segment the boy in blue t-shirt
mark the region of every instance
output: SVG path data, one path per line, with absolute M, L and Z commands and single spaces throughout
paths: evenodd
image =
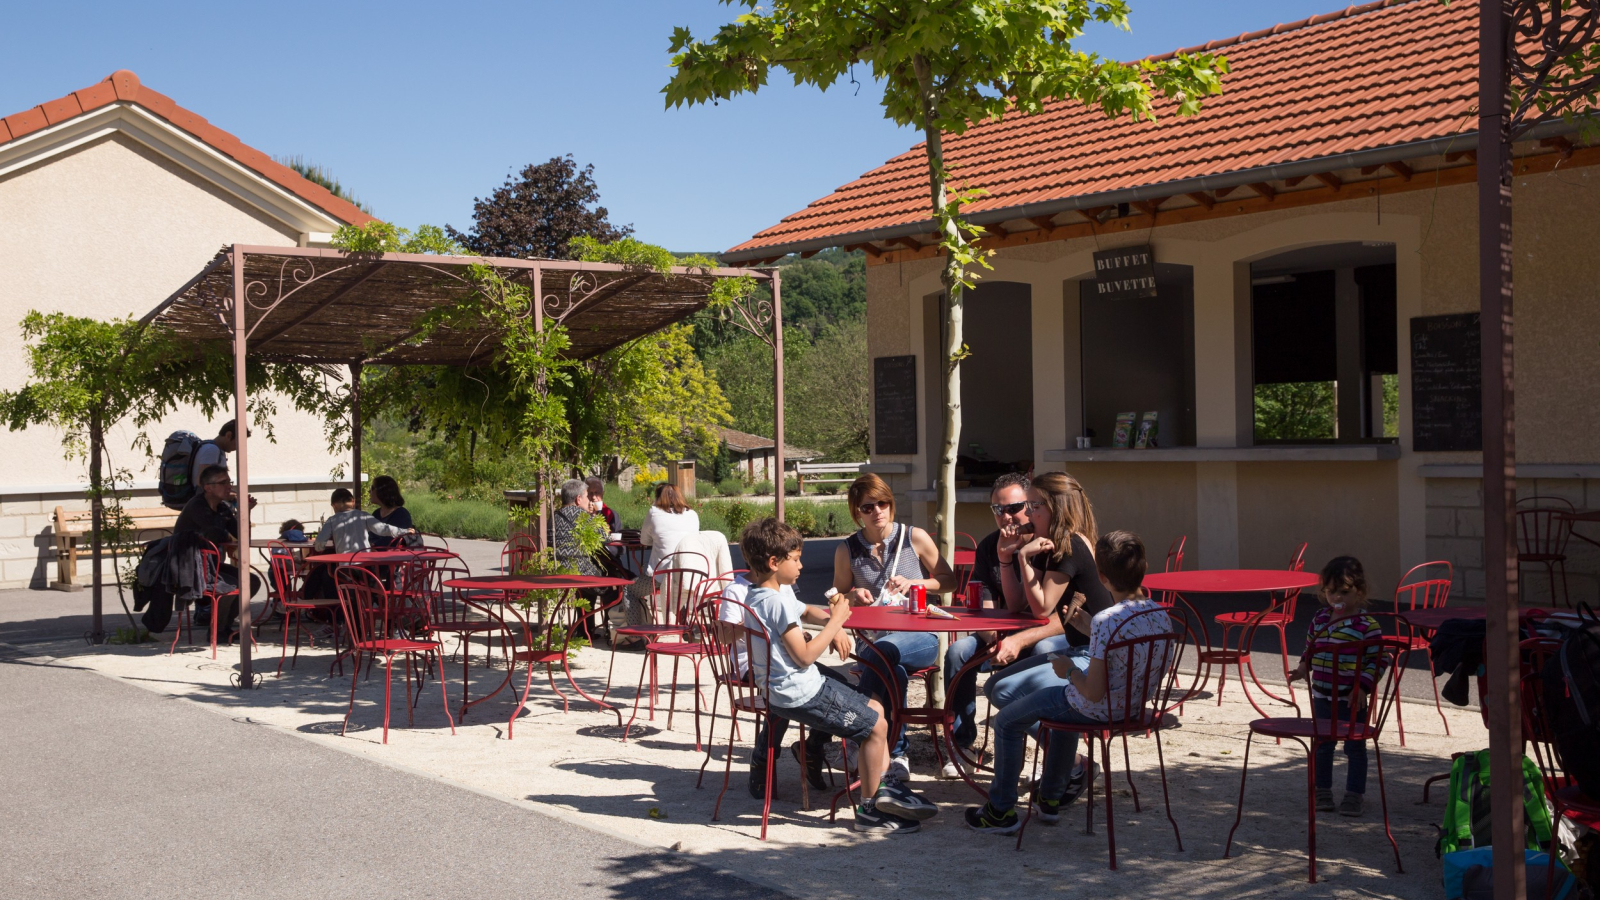
M 752 585 L 745 602 L 758 622 L 747 623 L 747 628 L 763 627 L 770 643 L 751 641 L 750 665 L 753 678 L 763 686 L 773 712 L 789 720 L 859 744 L 859 773 L 864 801 L 855 811 L 854 831 L 905 835 L 920 830 L 920 821 L 937 814 L 937 807 L 898 783 L 881 780 L 888 764 L 887 727 L 881 704 L 847 685 L 823 676 L 816 663 L 840 633 L 851 614 L 847 595 L 833 594 L 828 612 L 813 609 L 779 588 L 796 583 L 801 570 L 802 536 L 793 528 L 770 517 L 754 522 L 742 533 L 741 548 Z M 812 639 L 801 626 L 803 621 L 822 625 L 822 631 Z

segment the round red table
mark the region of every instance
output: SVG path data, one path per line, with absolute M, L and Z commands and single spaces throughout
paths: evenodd
M 351 553 L 329 553 L 306 556 L 305 562 L 334 565 L 370 564 L 377 565 L 390 565 L 416 561 L 437 561 L 458 558 L 453 552 L 430 548 L 417 550 L 370 550 Z
M 1395 613 L 1397 617 L 1413 628 L 1421 630 L 1437 630 L 1445 621 L 1456 620 L 1482 620 L 1486 618 L 1486 609 L 1480 605 L 1475 607 L 1439 607 L 1410 611 L 1400 610 Z M 1524 607 L 1519 609 L 1519 615 L 1524 617 L 1529 615 L 1548 616 L 1570 611 L 1539 607 Z
M 575 591 L 581 589 L 623 588 L 633 583 L 628 579 L 612 577 L 563 574 L 539 575 L 511 575 L 501 574 L 451 579 L 443 583 L 444 587 L 468 591 L 488 591 L 492 594 L 472 597 L 471 602 L 498 602 L 506 606 L 522 624 L 525 636 L 531 637 L 530 625 L 516 604 L 520 594 L 531 591 L 546 590 Z M 563 655 L 561 664 L 566 678 L 576 693 L 603 710 L 609 710 L 617 715 L 619 727 L 621 723 L 620 709 L 588 695 L 575 681 L 567 658 Z M 491 693 L 463 705 L 459 716 L 464 717 L 471 707 L 489 700 L 510 684 L 516 668 L 515 663 L 507 667 L 505 679 Z M 526 697 L 526 689 L 511 717 L 513 723 L 523 707 Z
M 845 627 L 856 632 L 865 643 L 874 643 L 865 635 L 872 632 L 971 632 L 986 631 L 1010 633 L 1048 624 L 1049 619 L 1017 614 L 1005 609 L 968 609 L 964 607 L 937 607 L 952 614 L 953 618 L 908 612 L 902 607 L 880 606 L 853 607 Z M 947 695 L 944 707 L 934 709 L 906 707 L 900 697 L 890 697 L 889 731 L 891 744 L 903 724 L 927 725 L 943 736 L 944 744 L 952 759 L 959 757 L 969 764 L 957 767 L 964 781 L 982 796 L 987 797 L 986 789 L 974 781 L 969 773 L 982 767 L 977 760 L 967 757 L 953 742 L 954 710 L 950 707 L 951 697 Z M 857 655 L 858 662 L 873 668 L 888 691 L 897 693 L 897 681 L 882 663 L 883 656 L 879 651 L 870 661 Z M 974 654 L 951 683 L 988 661 L 998 648 L 997 641 Z M 834 800 L 835 810 L 840 799 L 837 795 Z M 938 738 L 936 734 L 935 747 L 937 756 Z
M 1195 570 L 1146 574 L 1143 582 L 1145 589 L 1152 591 L 1169 591 L 1177 593 L 1244 593 L 1277 592 L 1314 587 L 1318 586 L 1318 577 L 1313 573 L 1283 570 L 1238 569 L 1234 570 Z
M 1219 570 L 1198 570 L 1152 573 L 1145 576 L 1143 584 L 1148 591 L 1180 595 L 1188 593 L 1280 593 L 1316 587 L 1319 582 L 1318 576 L 1312 573 L 1282 569 L 1223 569 Z M 1209 680 L 1212 664 L 1220 666 L 1217 699 L 1220 706 L 1227 664 L 1234 664 L 1242 685 L 1245 678 L 1244 668 L 1251 654 L 1244 643 L 1251 631 L 1248 627 L 1240 629 L 1240 647 L 1230 649 L 1226 644 L 1226 627 L 1221 648 L 1213 649 L 1209 637 L 1209 628 L 1196 617 L 1204 631 L 1206 646 L 1198 649 L 1198 661 L 1205 666 L 1204 674 L 1185 696 L 1191 695 L 1202 689 Z M 1256 703 L 1254 698 L 1247 689 L 1246 697 L 1259 714 L 1264 717 L 1270 715 Z M 1270 697 L 1280 699 L 1265 688 L 1260 689 Z

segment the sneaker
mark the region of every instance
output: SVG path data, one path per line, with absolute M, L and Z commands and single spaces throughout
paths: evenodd
M 920 822 L 902 817 L 873 806 L 862 805 L 856 808 L 854 817 L 853 830 L 857 832 L 883 834 L 910 834 L 920 830 Z
M 748 790 L 753 799 L 766 800 L 766 783 L 767 771 L 764 759 L 752 759 L 749 770 Z
M 963 814 L 968 828 L 981 833 L 1014 834 L 1020 827 L 1020 819 L 1015 810 L 1008 810 L 1002 814 L 995 811 L 988 803 L 981 807 L 968 807 Z
M 889 765 L 884 775 L 885 780 L 897 782 L 904 784 L 909 782 L 911 776 L 908 757 L 903 756 L 896 756 L 891 758 Z
M 895 815 L 920 821 L 931 818 L 939 812 L 937 806 L 899 783 L 887 781 L 880 785 L 875 800 L 875 807 Z
M 1082 795 L 1090 781 L 1098 777 L 1100 771 L 1097 763 L 1086 761 L 1080 755 L 1079 760 L 1084 762 L 1083 766 L 1075 771 L 1070 779 L 1063 795 L 1056 803 L 1059 808 L 1069 806 Z
M 829 785 L 824 775 L 822 754 L 812 753 L 806 753 L 802 768 L 803 773 L 812 789 L 819 790 L 827 790 Z M 791 745 L 791 754 L 798 764 L 802 761 L 802 744 L 798 741 Z
M 1033 814 L 1041 823 L 1052 826 L 1058 823 L 1064 803 L 1060 801 L 1050 801 L 1035 798 L 1033 806 Z
M 1339 815 L 1350 817 L 1358 817 L 1363 814 L 1364 800 L 1364 794 L 1346 792 L 1338 808 Z
M 1328 788 L 1317 788 L 1315 794 L 1315 807 L 1318 812 L 1332 812 L 1337 810 L 1337 806 L 1334 800 L 1332 790 Z
M 960 764 L 954 759 L 947 759 L 944 764 L 938 776 L 944 780 L 958 780 L 963 778 L 963 770 Z

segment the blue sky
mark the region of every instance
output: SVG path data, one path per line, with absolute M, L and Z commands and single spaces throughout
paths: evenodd
M 270 7 L 208 2 L 78 3 L 14 3 L 6 14 L 9 37 L 0 60 L 0 116 L 89 85 L 122 68 L 265 153 L 299 155 L 328 169 L 381 217 L 409 227 L 424 223 L 469 226 L 473 198 L 488 193 L 514 169 L 564 153 L 594 165 L 603 200 L 617 223 L 632 223 L 642 238 L 678 250 L 723 250 L 911 146 L 919 137 L 884 120 L 874 85 L 840 86 L 826 92 L 780 84 L 718 106 L 665 110 L 659 91 L 668 76 L 666 47 L 674 25 L 708 35 L 735 12 L 712 0 L 410 3 L 282 2 Z M 1346 0 L 1133 0 L 1132 32 L 1091 29 L 1080 46 L 1126 60 L 1344 8 Z

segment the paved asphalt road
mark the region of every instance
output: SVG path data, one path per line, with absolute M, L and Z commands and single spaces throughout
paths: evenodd
M 9 900 L 151 900 L 155 898 L 341 898 L 515 897 L 542 900 L 663 897 L 774 898 L 778 893 L 701 868 L 671 853 L 651 851 L 494 799 L 337 752 L 263 726 L 251 725 L 62 664 L 47 666 L 22 661 L 20 653 L 0 648 L 0 894 Z

